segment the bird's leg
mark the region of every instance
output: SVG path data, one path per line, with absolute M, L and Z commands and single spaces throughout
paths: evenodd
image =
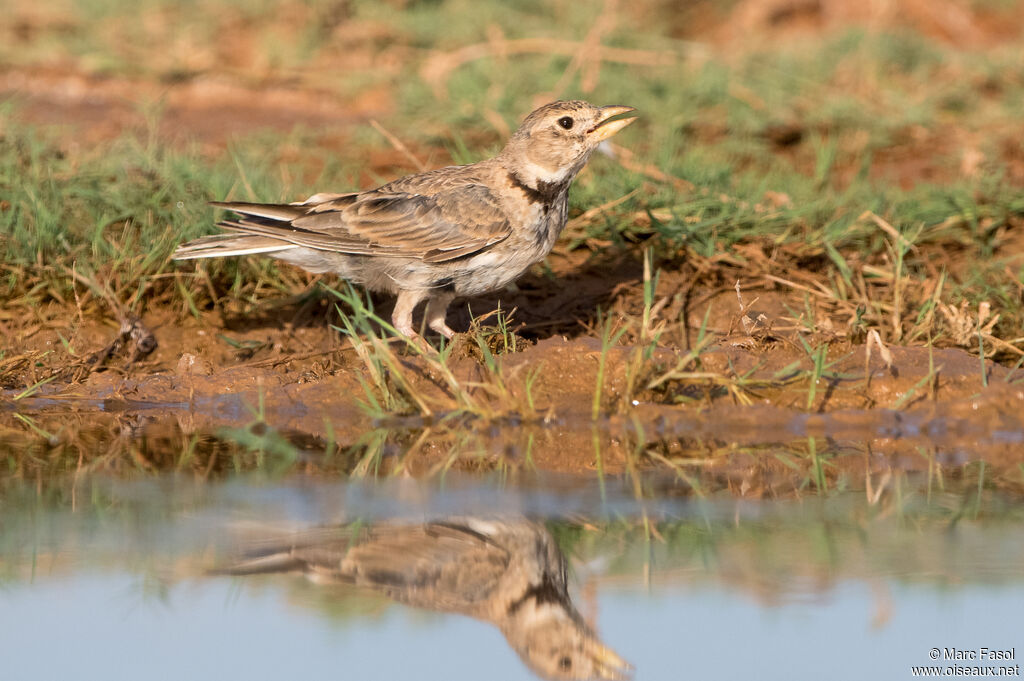
M 412 323 L 412 315 L 415 308 L 429 293 L 424 290 L 412 290 L 407 289 L 399 291 L 392 315 L 392 322 L 396 330 L 403 335 L 414 340 L 418 335 Z
M 446 316 L 447 308 L 454 299 L 456 297 L 454 293 L 439 293 L 428 299 L 425 311 L 425 320 L 429 328 L 439 333 L 448 339 L 452 339 L 455 333 L 446 323 Z

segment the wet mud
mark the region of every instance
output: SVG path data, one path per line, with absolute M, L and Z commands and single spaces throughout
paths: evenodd
M 1024 386 L 1015 370 L 960 349 L 889 346 L 884 354 L 841 338 L 822 345 L 822 356 L 809 355 L 797 334 L 760 336 L 738 331 L 736 321 L 723 314 L 720 327 L 708 329 L 700 351 L 685 346 L 687 333 L 666 334 L 667 341 L 605 346 L 579 324 L 580 333 L 530 334 L 524 323 L 514 351 L 496 355 L 492 370 L 468 337 L 459 338 L 444 365 L 463 392 L 456 395 L 436 361 L 393 345 L 402 376 L 415 399 L 396 412 L 373 406 L 381 398 L 353 344 L 321 319 L 270 326 L 274 315 L 286 320 L 295 311 L 270 307 L 242 322 L 231 315 L 179 322 L 158 314 L 141 319 L 159 341 L 155 351 L 131 363 L 128 349 L 96 366 L 83 367 L 95 354 L 62 355 L 60 322 L 23 328 L 20 367 L 0 402 L 0 449 L 32 452 L 11 464 L 23 478 L 62 472 L 190 471 L 206 477 L 248 469 L 342 475 L 395 474 L 429 475 L 441 471 L 529 471 L 635 477 L 640 488 L 686 494 L 727 490 L 743 496 L 786 495 L 806 490 L 871 485 L 870 476 L 894 469 L 959 476 L 969 466 L 988 465 L 989 482 L 1020 492 L 1019 467 L 1024 458 Z M 104 349 L 117 333 L 111 325 L 84 323 L 69 334 L 75 347 Z

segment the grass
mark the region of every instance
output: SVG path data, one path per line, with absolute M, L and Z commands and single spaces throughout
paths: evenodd
M 343 325 L 337 329 L 345 334 L 372 379 L 362 381 L 366 398 L 363 407 L 374 419 L 383 419 L 393 415 L 416 415 L 430 422 L 453 420 L 463 422 L 467 417 L 493 421 L 514 417 L 528 422 L 540 418 L 534 409 L 531 389 L 536 373 L 536 369 L 516 383 L 522 390 L 513 387 L 511 371 L 497 361 L 488 339 L 496 336 L 506 352 L 514 351 L 515 342 L 501 314 L 497 314 L 498 326 L 492 334 L 477 321 L 468 342 L 485 370 L 482 381 L 473 381 L 457 376 L 449 361 L 456 344 L 445 344 L 438 350 L 404 337 L 388 322 L 375 313 L 371 301 L 350 286 L 345 291 L 331 291 L 347 308 L 338 310 Z M 405 360 L 402 351 L 419 361 L 415 363 Z
M 597 159 L 571 195 L 574 214 L 611 202 L 641 187 L 641 191 L 594 219 L 569 227 L 570 245 L 647 243 L 656 257 L 716 259 L 782 276 L 792 266 L 810 269 L 832 304 L 840 307 L 867 304 L 859 322 L 882 331 L 888 342 L 921 335 L 913 314 L 927 305 L 991 302 L 1001 315 L 993 335 L 1012 341 L 1024 320 L 1019 297 L 1006 294 L 1024 285 L 1024 270 L 1008 240 L 1024 219 L 1024 197 L 1009 180 L 1009 166 L 992 156 L 971 176 L 958 177 L 948 166 L 957 160 L 934 153 L 921 160 L 949 178 L 939 185 L 917 178 L 908 190 L 895 185 L 885 173 L 900 171 L 896 161 L 875 167 L 875 154 L 921 156 L 905 138 L 910 126 L 928 126 L 928 140 L 952 126 L 990 126 L 997 131 L 1013 115 L 990 96 L 972 92 L 954 112 L 942 107 L 973 78 L 1011 79 L 1010 62 L 1000 71 L 1000 52 L 982 56 L 918 41 L 896 47 L 900 37 L 850 32 L 801 50 L 710 61 L 698 69 L 685 64 L 655 70 L 639 82 L 623 65 L 602 65 L 602 99 L 635 103 L 644 115 L 618 143 L 636 154 L 628 165 Z M 157 137 L 125 138 L 100 151 L 68 150 L 66 141 L 13 122 L 16 100 L 2 115 L 6 143 L 0 151 L 0 187 L 8 205 L 0 214 L 0 246 L 5 258 L 4 302 L 29 304 L 68 300 L 73 292 L 65 272 L 73 265 L 107 279 L 119 296 L 137 308 L 156 297 L 195 315 L 224 298 L 251 301 L 292 288 L 302 276 L 253 257 L 203 264 L 197 272 L 167 260 L 176 243 L 209 231 L 214 215 L 205 202 L 224 197 L 272 201 L 295 199 L 318 187 L 351 188 L 361 158 L 379 142 L 348 148 L 341 165 L 329 160 L 312 133 L 297 130 L 288 137 L 244 136 L 215 158 L 162 144 Z M 396 88 L 400 109 L 388 126 L 416 145 L 444 143 L 460 161 L 476 160 L 495 150 L 501 139 L 483 119 L 492 111 L 512 126 L 523 111 L 514 83 L 501 85 L 505 94 L 481 101 L 496 85 L 484 64 L 473 63 L 451 73 L 448 98 L 477 113 L 467 120 L 411 83 Z M 787 121 L 805 139 L 792 148 L 775 146 L 767 135 L 781 113 L 801 102 L 827 101 L 849 72 L 874 79 L 872 90 L 847 92 L 842 110 L 788 111 Z M 565 72 L 558 59 L 531 54 L 521 70 L 539 90 Z M 742 247 L 751 243 L 779 251 L 786 262 L 752 264 Z M 305 165 L 321 169 L 311 177 L 290 171 L 282 150 L 302 148 Z M 913 108 L 902 107 L 899 93 L 929 83 Z M 642 171 L 652 168 L 693 188 L 681 194 L 678 182 L 655 179 Z M 424 109 L 436 115 L 424 126 L 411 123 Z M 438 139 L 422 129 L 466 130 Z M 946 290 L 929 288 L 938 275 L 951 280 Z M 943 320 L 928 319 L 942 344 Z M 953 68 L 963 72 L 954 84 L 942 79 Z M 943 254 L 952 251 L 958 257 L 936 269 Z M 462 139 L 483 132 L 480 142 Z
M 597 4 L 411 3 L 400 13 L 371 2 L 192 3 L 174 32 L 159 19 L 178 7 L 167 0 L 57 5 L 75 38 L 61 40 L 59 23 L 29 17 L 31 40 L 0 42 L 0 65 L 16 70 L 63 62 L 75 74 L 137 85 L 141 130 L 93 145 L 67 131 L 34 124 L 31 96 L 0 103 L 0 278 L 0 322 L 92 316 L 164 310 L 203 321 L 227 308 L 245 310 L 315 287 L 316 278 L 258 257 L 175 265 L 169 257 L 177 243 L 212 231 L 217 216 L 208 200 L 289 201 L 319 190 L 353 190 L 412 171 L 413 158 L 472 163 L 494 152 L 537 98 L 574 97 L 637 106 L 642 117 L 593 160 L 571 191 L 570 223 L 558 250 L 626 254 L 643 263 L 642 283 L 635 294 L 620 294 L 583 324 L 600 346 L 592 392 L 584 410 L 594 422 L 645 402 L 699 407 L 724 397 L 742 406 L 786 390 L 803 390 L 795 409 L 824 409 L 833 385 L 852 378 L 835 368 L 855 344 L 957 346 L 977 354 L 984 385 L 993 362 L 1016 362 L 1024 356 L 1024 266 L 1019 247 L 1024 220 L 1019 122 L 1024 86 L 1017 39 L 977 49 L 944 44 L 907 28 L 839 29 L 769 50 L 681 39 L 671 17 L 651 5 L 648 16 L 623 9 L 609 23 Z M 400 341 L 362 293 L 329 280 L 340 305 L 337 325 L 358 356 L 365 412 L 378 421 L 405 417 L 448 436 L 472 421 L 542 421 L 540 366 L 512 368 L 501 355 L 523 350 L 512 313 L 480 318 L 458 348 L 441 343 L 434 353 Z M 302 127 L 274 134 L 247 129 L 204 146 L 169 142 L 160 132 L 164 97 L 220 79 L 258 91 L 280 87 L 319 97 L 355 120 L 340 133 Z M 0 348 L 0 383 L 22 401 L 56 380 L 44 370 L 64 356 Z M 804 353 L 789 367 L 711 365 L 716 344 L 741 329 L 752 352 L 767 353 L 788 342 Z M 693 343 L 686 301 L 734 286 L 748 296 L 728 330 L 710 327 L 710 304 Z M 747 317 L 760 291 L 785 291 L 794 328 L 786 332 Z M 377 434 L 342 456 L 375 471 L 391 439 Z M 938 385 L 938 369 L 889 405 L 902 408 Z M 277 446 L 251 429 L 232 434 L 237 443 L 264 453 Z M 383 93 L 372 125 L 355 100 L 367 92 Z M 224 337 L 241 355 L 262 352 L 265 344 Z M 477 362 L 474 379 L 458 371 L 456 349 Z M 602 50 L 581 50 L 586 37 L 597 35 Z M 222 34 L 245 35 L 246 41 L 226 46 Z M 380 131 L 401 140 L 400 154 Z M 669 362 L 658 352 L 683 348 Z

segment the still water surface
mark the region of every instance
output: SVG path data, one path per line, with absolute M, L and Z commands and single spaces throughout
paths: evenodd
M 3 679 L 538 679 L 514 649 L 516 635 L 501 632 L 508 624 L 425 607 L 453 597 L 436 584 L 426 596 L 412 596 L 409 580 L 375 578 L 377 587 L 314 583 L 299 574 L 210 575 L 244 557 L 323 526 L 359 527 L 362 534 L 338 530 L 352 546 L 386 547 L 438 518 L 467 546 L 463 523 L 484 535 L 498 527 L 535 527 L 569 558 L 571 607 L 599 641 L 633 665 L 635 679 L 913 678 L 913 666 L 993 668 L 1013 675 L 1024 652 L 1024 513 L 1015 501 L 969 489 L 928 494 L 910 484 L 869 504 L 863 492 L 777 501 L 664 499 L 635 502 L 626 490 L 561 479 L 523 488 L 465 480 L 348 485 L 196 484 L 170 480 L 157 483 L 94 482 L 48 492 L 9 485 L 3 492 L 0 543 L 0 654 Z M 941 650 L 954 648 L 979 655 L 982 648 L 1011 651 L 1005 660 L 943 661 Z M 445 556 L 462 549 L 424 547 L 422 537 L 412 549 L 388 555 L 400 566 L 413 554 Z M 333 565 L 354 557 L 334 541 Z M 354 574 L 352 567 L 335 570 L 345 579 Z M 394 600 L 420 600 L 415 609 Z M 510 541 L 487 536 L 487 546 Z M 540 551 L 531 564 L 548 565 Z M 319 544 L 303 556 L 322 555 Z

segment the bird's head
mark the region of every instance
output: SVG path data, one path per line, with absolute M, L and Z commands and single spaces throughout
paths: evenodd
M 585 164 L 596 147 L 634 121 L 636 117 L 619 117 L 636 110 L 628 106 L 612 106 L 598 107 L 583 101 L 557 101 L 541 107 L 529 114 L 510 139 L 503 153 L 506 161 L 525 183 L 536 189 L 541 182 L 551 185 L 569 183 Z
M 528 609 L 520 616 L 502 626 L 503 633 L 524 662 L 541 678 L 553 681 L 626 681 L 632 678 L 632 666 L 603 644 L 569 605 L 544 604 Z

